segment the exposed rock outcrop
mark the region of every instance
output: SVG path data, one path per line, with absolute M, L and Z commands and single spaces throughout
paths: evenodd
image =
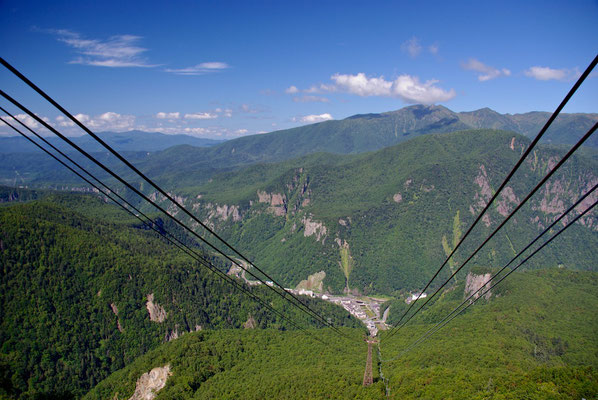
M 513 190 L 510 186 L 505 186 L 503 190 L 501 191 L 499 200 L 497 200 L 497 209 L 496 207 L 498 213 L 505 217 L 518 205 L 519 205 L 520 201 L 515 194 Z
M 148 311 L 150 316 L 150 320 L 155 322 L 162 323 L 166 319 L 167 315 L 165 309 L 161 306 L 153 302 L 154 298 L 154 293 L 147 294 L 147 300 L 146 307 Z
M 489 273 L 478 275 L 469 272 L 466 278 L 464 294 L 466 298 L 480 289 L 484 285 L 489 282 L 490 282 L 492 275 Z M 473 299 L 476 299 L 490 287 L 492 283 L 486 284 L 486 286 L 473 296 Z M 490 299 L 492 294 L 490 290 L 483 296 L 486 300 Z
M 315 221 L 311 220 L 311 216 L 302 218 L 302 222 L 305 226 L 304 233 L 304 237 L 308 237 L 314 235 L 316 236 L 316 242 L 322 240 L 323 244 L 325 237 L 327 233 L 327 229 L 322 222 Z
M 251 314 L 248 319 L 243 325 L 244 329 L 254 329 L 257 327 L 257 323 Z
M 473 198 L 474 203 L 469 209 L 472 215 L 474 215 L 486 207 L 487 203 L 492 197 L 492 189 L 491 189 L 487 173 L 484 165 L 480 165 L 478 174 L 474 181 L 480 188 L 479 192 L 476 191 Z M 492 221 L 488 215 L 489 214 L 485 214 L 482 220 L 488 228 Z
M 323 292 L 323 280 L 325 279 L 326 275 L 325 271 L 320 271 L 308 276 L 307 280 L 303 280 L 296 286 L 296 290 L 304 289 L 307 290 L 312 290 L 316 292 Z
M 269 193 L 262 191 L 257 190 L 258 199 L 259 203 L 267 203 L 271 205 L 268 210 L 277 216 L 282 216 L 286 215 L 287 211 L 286 197 L 284 194 L 274 193 Z
M 205 207 L 209 210 L 208 213 L 208 219 L 212 219 L 217 218 L 223 221 L 225 221 L 230 218 L 235 222 L 241 221 L 242 217 L 239 211 L 239 207 L 235 205 L 230 205 L 230 206 L 226 204 L 222 205 L 207 203 Z
M 152 400 L 156 395 L 156 393 L 164 387 L 169 376 L 171 375 L 170 370 L 170 365 L 168 364 L 163 367 L 156 367 L 149 372 L 145 373 L 137 380 L 135 392 L 129 400 Z

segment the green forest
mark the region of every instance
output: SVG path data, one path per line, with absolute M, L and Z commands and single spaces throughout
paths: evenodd
M 136 360 L 124 369 L 113 374 L 87 394 L 86 399 L 129 398 L 135 390 L 138 378 L 154 368 L 169 365 L 170 371 L 165 387 L 157 393 L 156 399 L 238 399 L 286 398 L 383 399 L 425 399 L 590 399 L 598 396 L 598 318 L 594 311 L 598 306 L 598 273 L 559 269 L 544 269 L 515 274 L 493 290 L 490 299 L 480 301 L 418 347 L 397 358 L 404 349 L 463 300 L 463 284 L 456 285 L 445 291 L 439 300 L 398 333 L 387 340 L 382 334 L 379 350 L 374 352 L 374 385 L 361 387 L 367 348 L 358 332 L 348 330 L 351 340 L 339 339 L 329 328 L 313 331 L 324 343 L 316 341 L 313 336 L 301 332 L 241 331 L 197 332 L 161 346 Z
M 374 152 L 355 155 L 335 155 L 319 153 L 279 163 L 259 164 L 217 175 L 211 183 L 181 187 L 178 193 L 202 218 L 210 221 L 221 234 L 242 250 L 256 255 L 256 264 L 291 287 L 313 274 L 325 270 L 324 290 L 339 294 L 345 287 L 340 244 L 346 242 L 353 261 L 350 283 L 352 289 L 361 294 L 382 294 L 398 296 L 423 286 L 477 215 L 518 159 L 529 139 L 511 132 L 484 130 L 472 130 L 438 135 L 426 135 Z M 596 159 L 580 155 L 571 159 L 560 170 L 471 262 L 470 266 L 502 266 L 562 211 L 598 180 Z M 450 262 L 454 267 L 460 265 L 539 181 L 565 152 L 553 146 L 540 146 L 521 167 L 507 188 L 507 195 L 501 195 Z M 586 224 L 573 227 L 559 241 L 528 262 L 526 269 L 563 265 L 573 269 L 596 270 L 596 254 L 591 249 L 598 246 L 598 236 L 595 229 L 588 226 L 593 217 L 587 217 Z M 322 225 L 327 231 L 308 232 L 306 220 Z M 271 196 L 282 198 L 281 205 L 271 206 Z M 238 215 L 236 219 L 231 212 L 234 206 Z M 441 277 L 449 277 L 448 267 Z M 229 214 L 221 214 L 226 205 Z M 468 267 L 457 277 L 462 279 Z M 580 241 L 589 245 L 578 247 Z
M 243 286 L 307 330 L 301 330 L 216 276 L 132 216 L 96 194 L 62 192 L 45 188 L 0 187 L 0 399 L 130 398 L 140 377 L 154 369 L 169 366 L 166 383 L 156 399 L 201 398 L 323 398 L 588 399 L 598 397 L 598 318 L 597 234 L 595 213 L 567 231 L 494 291 L 421 345 L 403 355 L 401 351 L 464 299 L 466 274 L 494 271 L 515 255 L 565 207 L 596 182 L 596 158 L 588 151 L 574 158 L 521 211 L 421 313 L 392 338 L 383 331 L 374 352 L 374 385 L 362 387 L 366 353 L 365 326 L 337 305 L 303 296 L 302 300 L 348 336 L 348 340 L 293 307 L 264 286 Z M 380 295 L 389 300 L 381 308 L 390 310 L 387 324 L 396 325 L 408 306 L 403 299 L 424 284 L 456 244 L 529 141 L 511 132 L 477 130 L 424 136 L 371 153 L 340 155 L 317 153 L 286 161 L 212 170 L 213 181 L 198 178 L 201 172 L 159 175 L 164 166 L 140 155 L 140 162 L 163 182 L 177 182 L 176 196 L 200 218 L 287 287 L 293 287 L 313 273 L 325 271 L 323 292 L 341 293 L 347 284 L 353 294 Z M 515 176 L 515 180 L 438 278 L 446 278 L 554 164 L 564 154 L 560 146 L 541 146 Z M 203 255 L 220 271 L 227 272 L 231 263 L 208 250 L 166 216 L 145 205 L 140 206 L 155 224 Z M 144 192 L 165 204 L 148 186 L 139 185 Z M 134 203 L 140 204 L 130 192 L 119 192 Z
M 2 316 L 0 322 L 0 379 L 4 395 L 14 398 L 32 398 L 38 395 L 53 395 L 60 398 L 79 397 L 105 377 L 166 340 L 191 331 L 241 328 L 251 319 L 253 327 L 279 330 L 296 329 L 278 316 L 272 314 L 246 295 L 218 278 L 151 231 L 142 228 L 127 214 L 95 197 L 82 195 L 56 194 L 28 203 L 0 207 L 0 256 L 2 271 L 0 283 Z M 305 326 L 322 326 L 322 324 L 301 313 L 268 290 L 259 287 L 249 289 L 292 319 Z M 326 303 L 306 298 L 305 303 L 325 315 L 335 325 L 356 327 L 360 324 L 341 309 Z M 147 305 L 149 294 L 165 313 L 166 317 L 162 323 L 149 320 Z M 228 267 L 219 259 L 208 256 L 219 269 L 226 271 Z

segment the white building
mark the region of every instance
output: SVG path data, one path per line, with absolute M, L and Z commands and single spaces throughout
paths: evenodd
M 416 293 L 414 294 L 413 294 L 409 297 L 406 299 L 406 303 L 409 304 L 414 301 L 418 299 L 419 296 L 419 300 L 420 299 L 428 297 L 426 293 L 421 293 L 421 296 L 420 293 Z

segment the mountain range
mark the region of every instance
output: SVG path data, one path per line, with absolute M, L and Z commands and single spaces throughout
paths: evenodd
M 172 190 L 183 204 L 214 229 L 252 257 L 258 264 L 286 284 L 294 286 L 314 275 L 326 277 L 318 283 L 323 291 L 391 294 L 420 287 L 437 268 L 481 210 L 530 142 L 526 137 L 511 132 L 488 130 L 470 130 L 439 135 L 423 135 L 403 143 L 373 152 L 354 155 L 338 155 L 321 153 L 276 163 L 261 163 L 213 175 L 209 182 L 202 183 L 202 172 L 188 172 L 182 182 L 189 184 Z M 582 193 L 598 183 L 598 163 L 592 159 L 578 155 L 570 161 L 531 200 L 505 228 L 471 263 L 479 265 L 499 265 L 518 252 L 525 241 L 537 234 Z M 454 269 L 519 203 L 564 154 L 561 150 L 541 145 L 531 155 L 468 240 L 449 263 Z M 594 269 L 595 256 L 590 249 L 598 244 L 598 228 L 593 217 L 588 217 L 578 229 L 574 229 L 530 263 L 530 267 L 563 264 L 573 268 Z M 572 251 L 577 240 L 589 244 Z M 594 192 L 587 204 L 598 198 Z
M 536 135 L 550 116 L 548 112 L 532 112 L 521 114 L 501 114 L 487 108 L 469 112 L 456 113 L 443 106 L 414 105 L 395 111 L 378 114 L 355 115 L 342 120 L 329 121 L 263 134 L 247 136 L 223 142 L 196 138 L 184 135 L 169 135 L 135 131 L 123 133 L 107 133 L 100 135 L 118 151 L 127 153 L 137 166 L 149 175 L 163 179 L 162 183 L 181 187 L 208 182 L 215 174 L 256 163 L 282 161 L 319 152 L 338 154 L 355 154 L 382 149 L 422 135 L 446 133 L 468 129 L 493 129 L 508 130 L 531 137 Z M 67 185 L 79 181 L 58 164 L 39 152 L 22 138 L 0 138 L 0 183 L 9 185 L 18 182 L 22 185 Z M 598 120 L 598 114 L 569 114 L 563 113 L 555 120 L 545 136 L 544 143 L 558 145 L 573 143 Z M 106 151 L 87 135 L 74 139 L 88 151 L 101 153 L 107 163 L 111 163 L 119 168 L 120 164 L 105 156 Z M 592 137 L 586 143 L 587 149 L 598 148 L 598 138 Z M 54 137 L 53 142 L 63 149 L 67 148 Z M 187 179 L 191 173 L 195 176 L 193 180 Z
M 12 185 L 0 189 L 0 398 L 77 398 L 88 392 L 87 398 L 130 398 L 141 383 L 165 379 L 158 398 L 531 398 L 594 398 L 598 392 L 596 365 L 596 277 L 598 230 L 595 210 L 530 260 L 523 270 L 445 329 L 446 335 L 439 335 L 400 360 L 395 355 L 465 298 L 469 283 L 505 264 L 582 194 L 598 183 L 598 161 L 592 148 L 571 158 L 557 173 L 411 324 L 377 348 L 374 386 L 361 387 L 365 349 L 360 324 L 336 305 L 305 297 L 306 302 L 342 328 L 353 342 L 342 344 L 336 334 L 284 304 L 263 286 L 246 287 L 295 319 L 309 331 L 301 332 L 202 270 L 194 262 L 99 195 L 68 192 L 91 190 L 53 161 L 38 153 L 0 153 L 0 179 Z M 326 293 L 387 298 L 388 324 L 396 324 L 407 306 L 404 300 L 426 283 L 457 243 L 531 141 L 513 130 L 469 129 L 476 123 L 490 124 L 497 118 L 494 112 L 453 113 L 443 107 L 412 106 L 392 113 L 360 116 L 234 140 L 204 148 L 184 145 L 157 151 L 122 152 L 211 228 L 283 285 Z M 564 156 L 564 147 L 553 142 L 537 146 L 429 290 L 436 288 L 523 199 L 528 191 Z M 112 187 L 185 243 L 200 251 L 224 272 L 232 265 L 204 248 L 174 223 L 118 185 Z M 174 214 L 189 223 L 178 209 L 103 152 L 93 153 Z M 594 122 L 595 114 L 564 116 L 560 137 L 568 140 Z M 596 192 L 572 213 L 576 215 L 598 199 Z M 540 129 L 542 116 L 528 126 Z M 114 185 L 106 173 L 97 175 Z
M 134 131 L 134 130 L 125 132 L 99 132 L 98 135 L 107 143 L 118 151 L 153 152 L 159 151 L 173 146 L 182 145 L 189 145 L 197 147 L 206 147 L 215 145 L 224 142 L 220 140 L 200 138 L 182 134 L 174 135 L 168 135 L 157 132 Z M 20 136 L 13 136 L 9 137 L 0 137 L 0 153 L 41 153 L 41 151 L 34 146 L 28 141 Z M 101 152 L 106 150 L 88 135 L 86 135 L 69 138 L 75 143 L 90 152 Z M 48 141 L 63 151 L 69 151 L 69 146 L 60 139 L 53 136 L 49 136 Z

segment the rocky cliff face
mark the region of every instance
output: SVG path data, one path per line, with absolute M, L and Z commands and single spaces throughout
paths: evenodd
M 155 294 L 151 293 L 147 295 L 147 300 L 146 307 L 148 311 L 151 322 L 152 321 L 160 323 L 164 322 L 167 316 L 167 314 L 164 308 L 158 304 L 154 303 L 154 295 Z
M 314 165 L 301 168 L 271 165 L 281 173 L 260 186 L 252 184 L 245 197 L 239 196 L 233 201 L 216 201 L 215 193 L 196 194 L 192 204 L 193 210 L 205 224 L 246 252 L 250 251 L 258 263 L 265 263 L 275 278 L 285 279 L 284 284 L 294 286 L 307 277 L 321 271 L 327 273 L 323 283 L 324 292 L 334 282 L 332 292 L 342 292 L 347 277 L 342 263 L 343 251 L 350 249 L 354 271 L 351 275 L 352 285 L 363 293 L 393 281 L 389 291 L 395 290 L 417 274 L 423 275 L 421 266 L 433 264 L 455 246 L 449 233 L 464 231 L 487 205 L 501 182 L 529 143 L 524 137 L 503 132 L 463 132 L 453 140 L 429 139 L 424 146 L 407 147 L 409 143 L 376 153 L 358 163 L 343 163 L 338 166 Z M 586 160 L 570 160 L 517 214 L 497 237 L 480 255 L 493 263 L 503 262 L 520 248 L 523 238 L 538 233 L 553 221 L 585 192 L 598 182 L 598 173 L 593 162 Z M 486 235 L 517 207 L 539 180 L 557 164 L 563 152 L 541 146 L 529 155 L 512 181 L 508 183 L 484 216 L 473 235 Z M 567 223 L 598 199 L 598 191 L 587 198 L 562 224 Z M 595 212 L 579 221 L 579 225 L 598 233 L 598 224 Z M 455 266 L 464 260 L 459 253 L 450 260 Z M 438 152 L 433 158 L 424 156 L 428 148 Z M 243 171 L 231 181 L 238 187 Z M 370 166 L 383 159 L 375 169 Z M 222 187 L 230 190 L 224 181 Z
M 469 272 L 466 278 L 465 288 L 464 293 L 464 297 L 467 298 L 473 294 L 474 294 L 473 299 L 477 299 L 483 293 L 492 285 L 490 282 L 492 275 L 489 273 L 477 275 Z M 492 294 L 490 290 L 483 296 L 486 300 L 490 299 Z M 487 285 L 478 292 L 477 291 L 485 285 Z
M 157 367 L 148 372 L 143 374 L 136 382 L 136 388 L 133 396 L 128 399 L 130 400 L 151 400 L 155 398 L 157 392 L 163 388 L 166 384 L 167 379 L 171 375 L 170 370 L 170 365 L 168 364 L 163 367 Z

